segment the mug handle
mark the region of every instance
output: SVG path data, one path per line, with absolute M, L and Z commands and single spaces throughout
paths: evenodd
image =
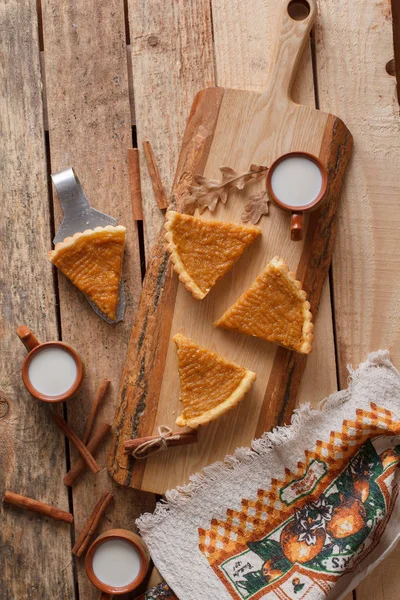
M 21 325 L 16 331 L 20 339 L 23 343 L 28 351 L 29 352 L 41 344 L 35 336 L 29 329 L 26 325 Z
M 291 216 L 291 240 L 294 241 L 301 241 L 302 239 L 303 229 L 302 231 L 303 223 L 303 213 L 300 212 L 298 213 L 293 212 Z

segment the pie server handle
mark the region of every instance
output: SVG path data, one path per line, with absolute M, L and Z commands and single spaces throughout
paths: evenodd
M 53 241 L 54 245 L 77 232 L 82 232 L 88 229 L 93 229 L 98 226 L 116 225 L 117 223 L 115 219 L 90 207 L 89 203 L 79 180 L 73 168 L 68 168 L 51 176 L 62 206 L 64 217 L 59 229 Z

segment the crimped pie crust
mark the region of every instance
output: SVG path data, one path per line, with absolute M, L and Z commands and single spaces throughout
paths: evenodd
M 97 227 L 94 229 L 88 229 L 81 232 L 77 232 L 72 236 L 65 238 L 63 241 L 56 244 L 54 250 L 48 251 L 48 257 L 52 263 L 62 249 L 65 249 L 72 246 L 78 238 L 85 237 L 91 237 L 94 233 L 98 233 L 103 231 L 114 232 L 126 232 L 126 228 L 120 225 L 116 226 L 108 225 L 104 227 Z
M 205 290 L 201 289 L 191 275 L 187 272 L 187 268 L 184 264 L 179 254 L 177 246 L 174 240 L 174 231 L 173 227 L 176 219 L 183 215 L 174 211 L 168 211 L 166 214 L 166 221 L 164 227 L 166 231 L 165 238 L 167 242 L 167 248 L 170 254 L 171 262 L 173 263 L 175 272 L 178 274 L 179 279 L 184 285 L 187 290 L 192 293 L 193 297 L 200 300 L 204 298 L 208 293 L 212 286 Z M 237 224 L 231 224 L 215 221 L 210 223 L 225 225 L 232 225 L 245 234 L 254 236 L 250 243 L 251 244 L 261 232 L 260 228 L 254 226 Z M 243 240 L 243 249 L 241 254 L 246 250 L 249 244 Z M 232 262 L 232 266 L 241 255 L 237 255 Z M 214 285 L 221 278 L 218 278 Z M 196 217 L 189 217 L 196 219 Z
M 171 262 L 173 263 L 175 271 L 178 275 L 179 280 L 183 283 L 186 289 L 191 292 L 194 298 L 200 300 L 204 298 L 207 294 L 207 292 L 203 292 L 197 285 L 191 276 L 187 272 L 183 263 L 180 257 L 173 239 L 173 232 L 172 230 L 174 221 L 177 213 L 173 211 L 168 211 L 166 214 L 166 220 L 164 226 L 166 231 L 165 238 L 167 242 L 167 248 L 170 255 Z
M 264 274 L 270 265 L 279 271 L 286 280 L 295 297 L 301 301 L 301 309 L 303 320 L 301 341 L 299 346 L 294 350 L 303 354 L 309 354 L 312 349 L 312 343 L 314 338 L 313 331 L 312 315 L 310 311 L 310 303 L 308 302 L 306 293 L 302 288 L 301 282 L 297 280 L 294 272 L 289 271 L 288 265 L 280 258 L 276 256 L 270 262 L 265 269 Z M 245 293 L 240 296 L 237 300 L 214 324 L 215 326 L 224 327 L 231 330 L 231 327 L 225 325 L 226 320 L 242 297 L 246 295 L 249 290 L 253 287 L 255 281 Z
M 215 362 L 221 365 L 225 364 L 231 368 L 233 367 L 236 371 L 243 371 L 243 376 L 236 387 L 224 401 L 198 415 L 189 417 L 184 416 L 185 404 L 183 401 L 183 412 L 176 420 L 176 424 L 181 427 L 185 426 L 193 428 L 203 425 L 215 420 L 219 417 L 232 409 L 241 401 L 244 396 L 250 389 L 256 378 L 256 374 L 249 370 L 239 366 L 232 362 L 227 360 L 218 354 L 208 349 L 198 345 L 188 338 L 180 334 L 176 334 L 173 339 L 177 346 L 178 350 L 180 349 L 179 342 L 187 342 L 197 348 L 199 352 L 207 353 L 208 356 L 215 358 Z M 181 378 L 181 372 L 179 369 L 179 374 Z
M 236 390 L 223 402 L 214 408 L 194 418 L 185 419 L 181 414 L 176 420 L 176 424 L 181 427 L 186 426 L 192 428 L 196 428 L 201 425 L 204 425 L 215 420 L 232 409 L 242 400 L 244 396 L 250 389 L 256 378 L 256 374 L 248 369 Z
M 303 319 L 304 317 L 302 332 L 302 343 L 299 351 L 300 353 L 309 354 L 312 349 L 312 344 L 314 337 L 313 332 L 314 326 L 312 322 L 312 314 L 310 310 L 310 304 L 307 298 L 307 294 L 302 288 L 302 283 L 296 279 L 296 273 L 292 271 L 289 271 L 289 267 L 284 261 L 284 260 L 276 256 L 269 262 L 283 273 L 287 278 L 287 280 L 293 284 L 293 290 L 295 291 L 298 298 L 303 301 L 302 305 Z
M 120 225 L 116 226 L 109 225 L 105 227 L 98 227 L 75 233 L 74 235 L 66 238 L 61 242 L 57 243 L 54 249 L 48 253 L 49 259 L 98 309 L 112 321 L 116 321 L 119 296 L 126 228 Z

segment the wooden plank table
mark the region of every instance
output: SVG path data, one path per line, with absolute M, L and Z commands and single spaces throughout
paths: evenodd
M 145 139 L 151 140 L 164 185 L 170 191 L 186 117 L 195 92 L 208 85 L 262 90 L 267 79 L 276 14 L 276 0 L 205 0 L 187 1 L 87 0 L 77 3 L 64 0 L 9 0 L 0 4 L 1 89 L 0 94 L 1 248 L 0 493 L 6 488 L 74 512 L 74 533 L 68 526 L 13 509 L 0 508 L 0 600 L 72 599 L 93 600 L 99 596 L 85 577 L 82 560 L 73 560 L 70 546 L 106 485 L 113 487 L 115 502 L 101 525 L 133 527 L 136 516 L 154 506 L 155 497 L 114 486 L 104 469 L 96 476 L 86 472 L 70 493 L 62 481 L 68 462 L 76 457 L 51 422 L 46 411 L 25 392 L 19 374 L 25 350 L 15 334 L 16 326 L 26 322 L 42 340 L 61 338 L 73 344 L 84 358 L 87 376 L 81 394 L 67 405 L 67 420 L 80 435 L 98 380 L 108 375 L 113 385 L 99 418 L 112 421 L 116 393 L 140 289 L 140 276 L 163 218 L 155 202 L 145 163 L 140 155 L 143 198 L 144 231 L 134 223 L 129 198 L 127 149 L 132 146 L 132 115 L 136 115 L 138 148 Z M 388 346 L 395 364 L 400 365 L 398 264 L 400 260 L 398 195 L 400 160 L 399 113 L 395 78 L 384 69 L 393 56 L 390 0 L 321 0 L 318 21 L 295 86 L 294 99 L 341 116 L 355 138 L 354 155 L 342 197 L 336 246 L 330 280 L 326 284 L 317 321 L 315 350 L 309 358 L 298 400 L 315 402 L 347 382 L 346 363 L 358 364 L 370 351 Z M 114 216 L 128 228 L 128 244 L 124 272 L 128 304 L 124 323 L 111 327 L 100 320 L 73 286 L 63 276 L 55 277 L 45 255 L 61 216 L 58 202 L 49 183 L 49 173 L 73 165 L 93 206 Z M 397 600 L 400 595 L 399 551 L 395 551 L 354 593 L 356 600 Z M 107 447 L 97 456 L 101 466 L 105 465 Z

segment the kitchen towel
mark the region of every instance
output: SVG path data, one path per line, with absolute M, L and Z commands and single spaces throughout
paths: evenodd
M 304 405 L 294 413 L 290 427 L 278 428 L 254 441 L 251 448 L 241 448 L 222 462 L 211 465 L 192 477 L 186 486 L 167 492 L 166 501 L 158 504 L 154 513 L 141 515 L 137 523 L 157 568 L 180 600 L 256 600 L 340 600 L 394 547 L 400 535 L 399 469 L 400 453 L 400 375 L 391 363 L 387 350 L 370 355 L 357 371 L 350 371 L 349 387 L 325 399 L 317 410 Z

